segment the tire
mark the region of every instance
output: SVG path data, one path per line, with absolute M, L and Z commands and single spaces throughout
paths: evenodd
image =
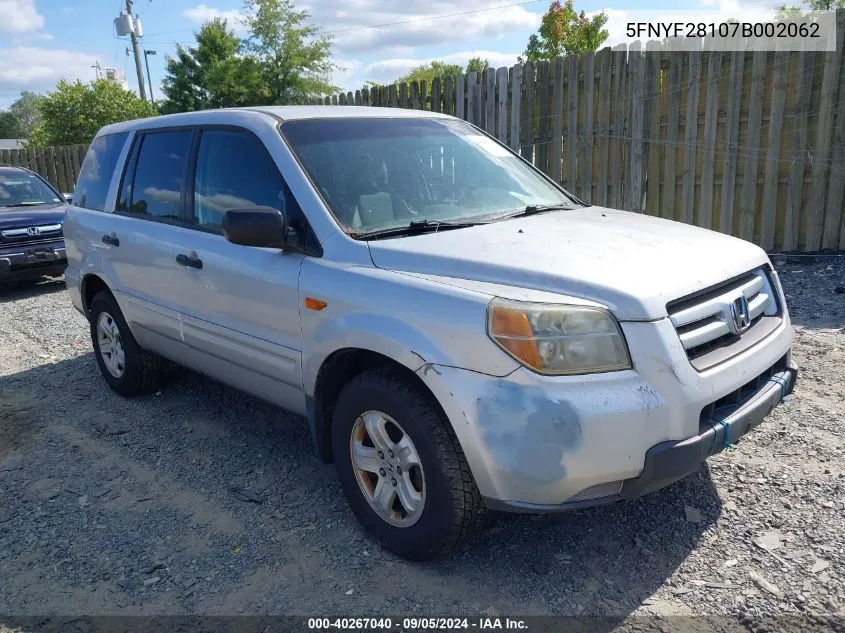
M 465 543 L 480 529 L 484 521 L 485 507 L 457 438 L 447 419 L 421 390 L 396 372 L 388 369 L 374 369 L 358 375 L 344 387 L 335 406 L 331 431 L 334 460 L 340 482 L 352 510 L 359 522 L 389 550 L 407 559 L 427 560 Z M 366 451 L 377 451 L 377 446 L 371 441 L 372 449 L 366 446 L 369 435 L 359 440 L 365 414 L 391 418 L 386 426 L 395 431 L 397 426 L 411 441 L 420 465 L 419 470 L 412 466 L 406 469 L 404 483 L 412 479 L 416 488 L 424 491 L 421 507 L 413 517 L 399 510 L 392 518 L 384 518 L 371 499 L 377 495 L 378 484 L 383 478 L 376 473 L 364 473 L 353 464 L 352 450 L 357 440 Z M 389 461 L 378 460 L 377 465 L 394 469 L 392 452 Z M 391 445 L 398 452 L 405 441 L 403 434 L 401 443 Z M 399 506 L 404 510 L 401 494 L 395 493 Z M 360 475 L 366 475 L 371 483 L 361 483 Z M 397 491 L 395 478 L 389 477 Z M 374 492 L 367 493 L 371 484 Z
M 103 290 L 96 294 L 90 305 L 89 314 L 91 339 L 97 363 L 106 381 L 114 392 L 126 397 L 132 397 L 157 391 L 161 383 L 161 363 L 159 357 L 141 349 L 131 332 L 113 296 L 107 291 Z M 105 347 L 101 348 L 101 337 L 98 330 L 98 324 L 101 320 L 113 324 L 115 339 L 122 349 L 123 361 L 120 365 L 120 371 L 114 372 L 110 367 L 110 355 Z

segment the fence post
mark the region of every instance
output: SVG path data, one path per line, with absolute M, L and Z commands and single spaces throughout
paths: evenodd
M 753 240 L 756 209 L 758 166 L 758 157 L 761 131 L 765 69 L 767 55 L 766 51 L 753 51 L 747 132 L 745 139 L 746 152 L 743 169 L 743 175 L 740 199 L 739 237 L 748 240 Z
M 682 187 L 682 195 L 680 203 L 680 220 L 690 224 L 694 221 L 695 200 L 694 196 L 698 125 L 698 107 L 700 92 L 702 54 L 700 50 L 694 50 L 687 53 L 689 60 L 689 73 L 686 92 L 685 134 L 684 139 L 685 147 L 683 164 Z
M 646 213 L 653 216 L 660 216 L 660 192 L 662 139 L 661 118 L 661 73 L 662 47 L 660 43 L 652 40 L 646 44 L 647 80 L 648 89 L 646 98 L 647 112 L 646 122 L 647 126 L 646 136 L 647 142 L 647 162 L 645 188 L 646 202 Z
M 832 72 L 834 81 L 830 91 L 829 104 L 822 103 L 823 111 L 830 110 L 829 120 L 825 120 L 824 124 L 832 130 L 828 138 L 828 148 L 822 147 L 822 155 L 818 157 L 820 163 L 827 160 L 832 151 L 834 159 L 843 154 L 842 145 L 845 141 L 843 134 L 845 126 L 842 122 L 844 106 L 842 100 L 843 88 L 839 87 L 840 100 L 837 108 L 838 134 L 835 138 L 835 144 L 831 147 L 834 136 L 833 113 L 837 90 L 836 77 L 840 83 L 845 82 L 843 75 L 839 70 L 843 55 L 842 50 L 845 44 L 845 11 L 841 9 L 836 12 L 836 30 L 837 40 L 836 51 L 827 53 L 830 63 L 834 68 Z M 821 239 L 821 248 L 838 248 L 840 239 L 840 222 L 843 215 L 841 202 L 835 205 L 836 197 L 842 195 L 836 190 L 842 187 L 842 171 L 845 167 L 845 163 L 832 160 L 828 166 L 829 188 L 826 205 L 824 199 L 819 201 L 819 209 L 812 207 L 819 217 L 824 214 L 823 229 Z M 825 94 L 823 78 L 822 93 L 823 100 Z M 826 80 L 828 69 L 826 64 L 824 77 Z M 815 192 L 816 180 L 814 176 L 813 182 Z M 823 125 L 820 118 L 820 130 Z
M 630 112 L 630 128 L 631 144 L 629 173 L 630 177 L 630 185 L 627 189 L 626 203 L 625 208 L 632 211 L 641 212 L 643 195 L 644 131 L 645 116 L 644 107 L 645 85 L 644 60 L 641 50 L 641 42 L 635 41 L 630 44 L 628 62 L 630 87 L 629 92 L 631 101 Z
M 726 101 L 726 120 L 724 146 L 724 158 L 722 170 L 722 183 L 720 209 L 719 230 L 728 234 L 733 234 L 734 211 L 736 195 L 737 160 L 740 120 L 742 109 L 742 93 L 745 55 L 745 51 L 733 51 L 730 57 L 730 66 L 728 86 L 729 90 Z
M 769 115 L 767 146 L 767 155 L 765 165 L 760 237 L 758 245 L 767 250 L 772 250 L 774 246 L 777 212 L 779 207 L 778 200 L 778 194 L 780 175 L 781 140 L 786 96 L 788 53 L 780 49 L 774 56 L 772 78 L 772 86 Z M 778 39 L 775 45 L 783 49 L 782 40 Z
M 715 164 L 715 151 L 718 109 L 718 87 L 721 70 L 722 53 L 715 50 L 715 40 L 709 37 L 705 41 L 708 57 L 705 103 L 705 115 L 703 137 L 704 142 L 701 172 L 701 182 L 699 194 L 699 208 L 698 225 L 708 229 L 713 227 L 713 212 Z
M 593 127 L 594 123 L 594 103 L 593 99 L 595 86 L 594 67 L 594 53 L 590 52 L 583 56 L 584 113 L 582 141 L 585 150 L 584 159 L 580 162 L 582 170 L 580 196 L 584 201 L 589 203 L 594 199 L 593 192 L 593 157 L 594 135 Z
M 576 192 L 579 196 L 577 176 L 578 160 L 577 156 L 578 142 L 578 55 L 571 55 L 567 57 L 568 77 L 568 85 L 567 134 L 567 161 L 566 182 L 571 191 Z M 557 83 L 557 71 L 556 73 L 555 100 L 558 106 Z M 563 59 L 561 63 L 560 79 L 563 79 Z M 559 104 L 562 110 L 563 102 L 563 96 L 561 92 Z
M 610 133 L 611 96 L 612 52 L 611 47 L 606 47 L 598 53 L 599 64 L 598 116 L 597 120 L 598 128 L 598 146 L 593 148 L 592 152 L 596 157 L 596 162 L 598 170 L 595 203 L 604 206 L 608 205 L 608 168 Z
M 535 104 L 534 97 L 535 93 L 534 88 L 535 71 L 533 63 L 529 61 L 525 63 L 522 69 L 522 85 L 521 89 L 524 95 L 524 99 L 522 99 L 520 117 L 520 153 L 522 157 L 533 164 L 535 159 L 534 150 L 534 110 Z
M 522 66 L 518 64 L 513 67 L 511 82 L 510 135 L 510 146 L 513 151 L 519 152 L 520 148 L 520 125 L 522 118 L 521 104 L 522 84 Z
M 508 140 L 508 91 L 509 85 L 508 68 L 503 67 L 496 70 L 496 80 L 498 95 L 496 136 L 503 143 L 507 144 Z
M 558 57 L 550 63 L 554 66 L 552 78 L 553 82 L 551 108 L 551 151 L 549 161 L 548 174 L 558 183 L 564 183 L 563 160 L 563 136 L 564 78 L 567 61 L 571 61 L 576 56 L 572 55 L 567 59 Z M 571 80 L 569 87 L 570 107 L 568 117 L 572 116 L 571 106 L 573 95 L 576 91 L 572 89 Z M 564 186 L 571 187 L 572 183 L 566 182 Z M 571 74 L 572 66 L 570 62 L 569 66 Z M 568 123 L 571 128 L 571 123 L 568 119 Z

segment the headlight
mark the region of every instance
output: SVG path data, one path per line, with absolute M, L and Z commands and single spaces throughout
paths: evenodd
M 632 367 L 626 343 L 616 320 L 607 310 L 593 307 L 531 303 L 494 298 L 488 307 L 488 335 L 501 347 L 514 358 L 531 369 L 543 374 L 581 374 L 624 370 Z

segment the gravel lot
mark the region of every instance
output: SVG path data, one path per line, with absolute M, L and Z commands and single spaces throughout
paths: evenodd
M 72 307 L 60 281 L 0 294 L 0 615 L 294 613 L 299 615 L 570 614 L 723 614 L 757 616 L 845 613 L 845 257 L 775 257 L 789 296 L 796 333 L 795 356 L 802 370 L 797 391 L 747 438 L 686 480 L 638 501 L 551 517 L 499 515 L 489 530 L 464 550 L 428 564 L 412 564 L 384 552 L 359 528 L 341 495 L 332 467 L 321 465 L 313 455 L 304 421 L 183 369 L 172 372 L 162 393 L 132 401 L 115 396 L 101 379 L 91 352 L 86 322 Z M 244 489 L 259 495 L 260 504 L 232 491 Z

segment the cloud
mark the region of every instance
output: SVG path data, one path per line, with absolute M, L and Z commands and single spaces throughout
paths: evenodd
M 244 17 L 242 12 L 234 9 L 224 10 L 208 6 L 204 4 L 184 10 L 182 15 L 200 24 L 219 18 L 226 20 L 230 26 L 235 27 L 241 25 Z
M 85 81 L 94 80 L 94 72 L 91 67 L 98 59 L 93 55 L 73 51 L 20 46 L 0 49 L 0 98 L 16 96 L 23 90 L 40 91 L 53 88 L 60 79 L 71 81 L 78 79 Z
M 411 56 L 415 48 L 458 44 L 465 41 L 481 39 L 495 40 L 507 36 L 520 29 L 533 30 L 539 25 L 540 15 L 520 6 L 503 7 L 510 0 L 462 0 L 461 4 L 449 0 L 404 0 L 400 3 L 395 0 L 347 0 L 327 3 L 323 0 L 304 0 L 297 3 L 297 9 L 307 10 L 311 16 L 310 22 L 332 37 L 334 54 L 342 58 L 351 58 L 364 54 L 399 57 Z M 233 25 L 243 19 L 243 12 L 231 9 L 220 9 L 204 3 L 183 11 L 183 15 L 198 23 L 217 17 L 227 18 Z
M 523 7 L 502 7 L 508 0 L 465 0 L 458 4 L 445 0 L 406 0 L 400 3 L 393 0 L 356 0 L 346 3 L 326 6 L 324 2 L 311 4 L 314 0 L 308 0 L 302 6 L 311 13 L 313 23 L 320 25 L 322 31 L 333 37 L 333 49 L 343 55 L 372 54 L 399 57 L 412 56 L 414 48 L 458 44 L 464 41 L 482 39 L 498 39 L 521 29 L 535 29 L 539 23 L 540 15 L 529 11 Z
M 12 38 L 13 44 L 16 46 L 23 46 L 38 41 L 50 41 L 54 39 L 54 37 L 51 33 L 44 31 L 35 33 L 31 33 L 24 36 Z
M 5 33 L 23 33 L 38 30 L 44 26 L 44 16 L 38 13 L 36 9 L 34 0 L 0 0 L 0 34 Z

